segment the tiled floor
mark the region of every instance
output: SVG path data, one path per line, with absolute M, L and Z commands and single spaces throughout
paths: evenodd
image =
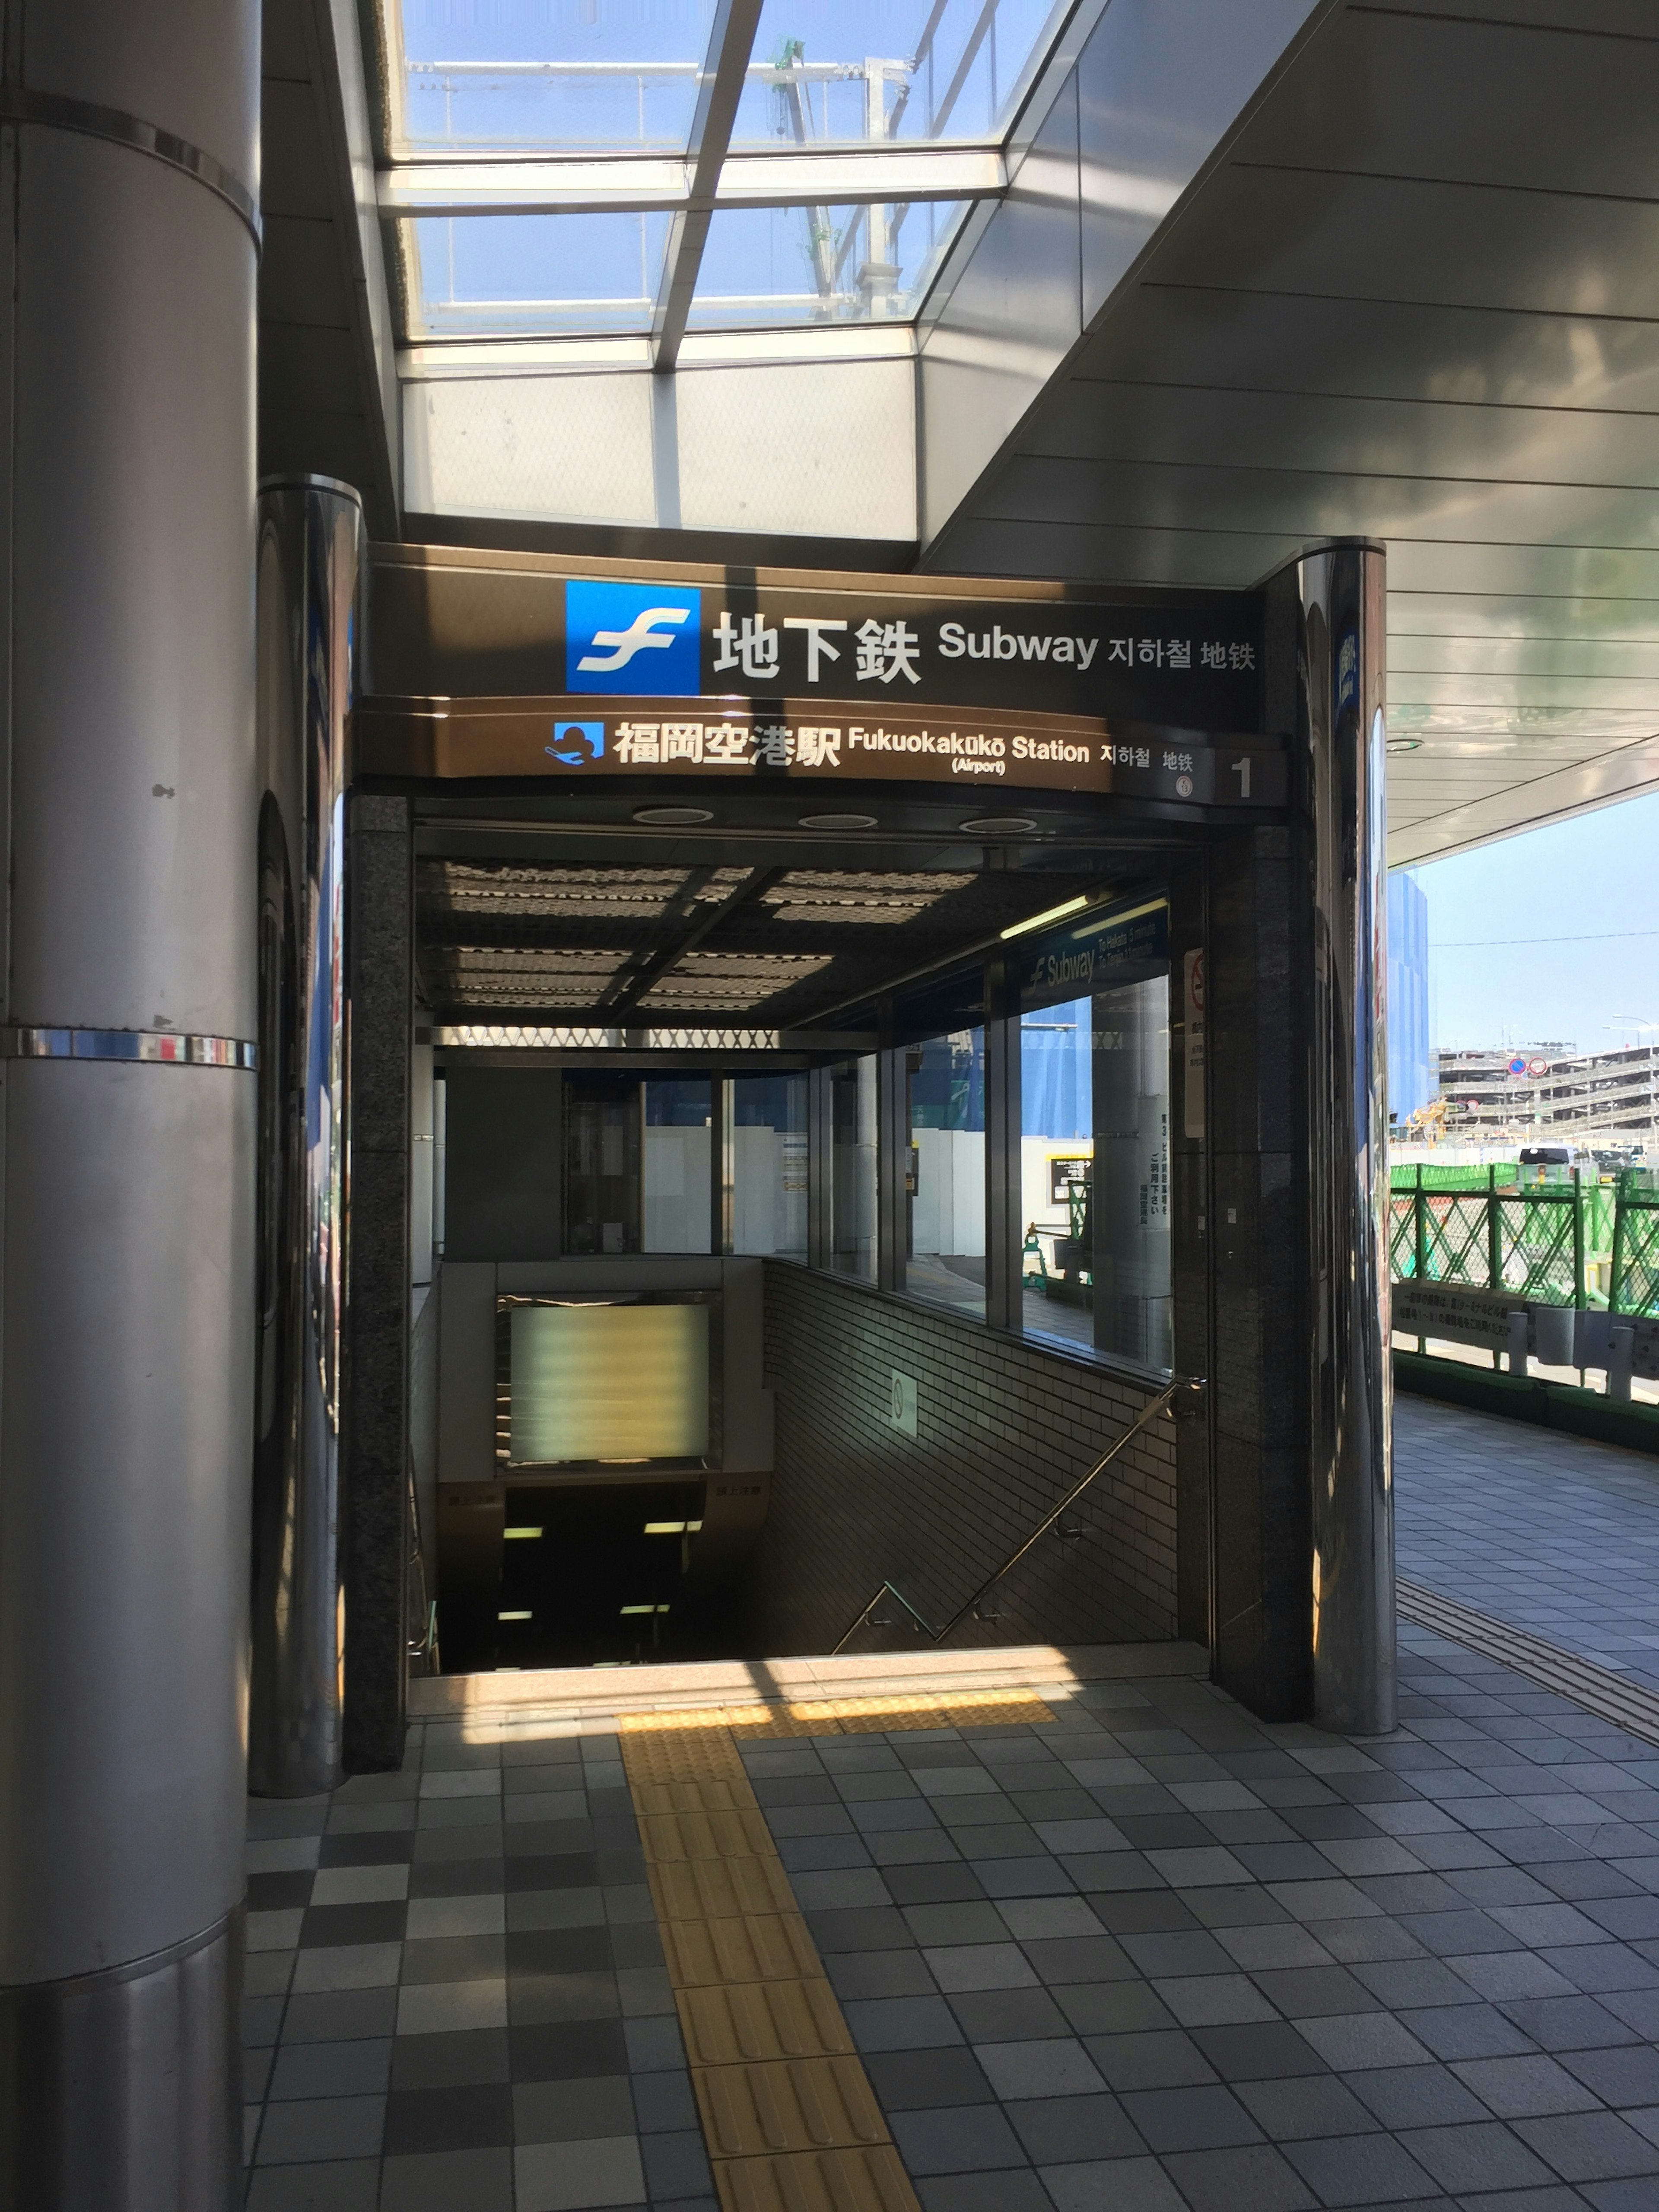
M 744 1764 L 924 2212 L 1299 2212 L 1327 2207 L 1456 2206 L 1465 2212 L 1659 2211 L 1659 1753 L 1496 1664 L 1405 1624 L 1401 1731 L 1382 1742 L 1263 1725 L 1195 1679 L 1049 1684 L 1055 1725 L 818 1735 L 743 1744 Z M 249 2203 L 253 2212 L 712 2212 L 715 2199 L 613 1723 L 527 1711 L 417 1724 L 403 1774 L 352 1783 L 331 1799 L 250 1808 Z M 1409 1399 L 1400 1404 L 1398 1471 L 1401 1573 L 1659 1685 L 1659 1472 L 1629 1455 Z
M 616 1736 L 516 1730 L 507 1744 L 469 1742 L 461 1726 L 416 1727 L 402 1774 L 351 1782 L 332 1799 L 250 1805 L 249 2093 L 265 2096 L 249 2115 L 250 2208 L 264 2212 L 551 2212 L 556 2209 L 641 2204 L 711 2212 L 714 2201 Z
M 1659 1459 L 1401 1394 L 1395 1400 L 1396 1550 L 1401 1575 L 1659 1688 Z
M 1659 1755 L 1469 1654 L 1407 1631 L 1405 1724 L 1390 1741 L 1353 1746 L 1303 1728 L 1263 1729 L 1208 1686 L 1189 1680 L 1085 1686 L 1051 1728 L 816 1738 L 746 1747 L 745 1763 L 926 2212 L 1286 2212 L 1326 2205 L 1454 2203 L 1492 2212 L 1647 2212 L 1659 2191 Z M 685 2066 L 654 1940 L 612 1735 L 545 1736 L 532 1716 L 507 1727 L 428 1723 L 409 1773 L 311 1806 L 256 1808 L 254 2053 L 278 2045 L 270 2099 L 253 2135 L 250 2204 L 261 2212 L 543 2212 L 541 2208 L 711 2203 Z

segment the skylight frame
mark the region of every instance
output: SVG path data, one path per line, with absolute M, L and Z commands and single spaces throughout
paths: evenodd
M 1035 94 L 1104 0 L 1054 0 L 1042 34 L 1033 41 L 1003 107 L 1001 131 L 924 139 L 833 140 L 787 146 L 731 145 L 741 97 L 757 78 L 775 82 L 779 66 L 752 52 L 765 0 L 716 0 L 702 63 L 653 60 L 608 63 L 470 61 L 447 65 L 466 75 L 582 74 L 696 77 L 696 106 L 684 151 L 653 148 L 543 153 L 483 143 L 460 149 L 410 143 L 402 107 L 409 67 L 402 40 L 402 0 L 376 0 L 383 30 L 385 145 L 376 189 L 391 259 L 401 273 L 404 353 L 527 343 L 557 347 L 569 341 L 556 327 L 540 337 L 510 326 L 462 328 L 465 308 L 454 308 L 453 336 L 421 324 L 415 222 L 540 214 L 668 213 L 672 226 L 646 343 L 652 368 L 672 371 L 686 341 L 709 223 L 717 210 L 738 208 L 872 208 L 943 202 L 963 203 L 963 219 L 902 314 L 722 324 L 701 313 L 695 334 L 828 339 L 878 328 L 920 330 L 959 246 L 1008 188 L 1008 149 L 1022 138 Z M 791 63 L 792 82 L 866 76 L 874 63 Z M 582 326 L 580 340 L 637 346 L 641 332 Z M 970 58 L 1002 0 L 980 0 L 968 46 Z M 935 0 L 925 36 L 941 21 L 948 0 Z

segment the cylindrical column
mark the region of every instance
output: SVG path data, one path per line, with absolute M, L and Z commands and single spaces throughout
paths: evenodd
M 239 1954 L 242 1865 L 254 1125 L 253 443 L 258 13 L 252 0 L 26 0 L 9 31 L 0 149 L 0 360 L 9 388 L 5 726 L 8 860 L 0 1307 L 0 2203 L 38 2212 L 224 2212 L 240 2199 Z
M 258 1795 L 308 1795 L 337 1786 L 342 1773 L 343 1607 L 340 1522 L 343 1318 L 349 1136 L 347 1073 L 346 820 L 356 610 L 362 571 L 362 511 L 354 490 L 313 477 L 262 486 L 258 531 L 258 738 L 264 793 L 260 818 L 260 1041 L 259 1380 L 254 1433 L 253 1629 L 249 1785 Z
M 1312 1296 L 1312 1603 L 1315 1721 L 1322 1727 L 1357 1734 L 1386 1733 L 1396 1725 L 1389 1346 L 1385 1001 L 1386 922 L 1384 665 L 1385 566 L 1380 549 L 1341 544 L 1310 556 L 1297 565 L 1306 788 L 1311 819 L 1310 1069 L 1308 1097 Z

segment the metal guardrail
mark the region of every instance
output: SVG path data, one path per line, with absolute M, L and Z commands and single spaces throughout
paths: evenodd
M 882 1582 L 833 1648 L 832 1656 L 839 1655 L 883 1598 L 890 1597 L 908 1613 L 915 1628 L 936 1644 L 942 1644 L 970 1614 L 980 1617 L 979 1607 L 993 1589 L 1063 1516 L 1118 1455 L 1159 1413 L 1172 1412 L 1176 1401 L 1184 1397 L 1195 1401 L 1205 1388 L 1201 1378 L 1178 1377 L 1147 1407 L 1008 1558 L 992 1572 L 941 1627 L 932 1625 L 890 1581 Z
M 1598 1310 L 1638 1317 L 1659 1317 L 1659 1172 L 1633 1169 L 1606 1181 L 1575 1170 L 1558 1170 L 1536 1181 L 1513 1163 L 1462 1169 L 1419 1163 L 1391 1170 L 1389 1248 L 1395 1281 L 1435 1282 L 1513 1294 L 1530 1303 Z

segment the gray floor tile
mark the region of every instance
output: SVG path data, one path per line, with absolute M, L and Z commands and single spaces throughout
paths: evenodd
M 976 2045 L 1064 2037 L 1070 2032 L 1068 2021 L 1053 1996 L 1040 1988 L 961 1993 L 950 1999 L 951 2008 L 968 2040 Z
M 1589 2089 L 1552 2057 L 1538 2055 L 1463 2062 L 1453 2069 L 1459 2079 L 1500 2118 L 1509 2119 L 1595 2109 L 1597 2100 Z
M 1011 2102 L 1003 2107 L 1030 2159 L 1037 2166 L 1119 2159 L 1139 2155 L 1145 2147 L 1117 2097 L 1103 2094 Z
M 1056 2212 L 1188 2212 L 1185 2202 L 1161 2166 L 1150 2156 L 1044 2166 L 1039 2172 Z
M 1000 2105 L 956 2106 L 937 2110 L 914 2110 L 893 2115 L 893 2136 L 909 2173 L 917 2180 L 932 2175 L 989 2172 L 1024 2166 L 1026 2157 Z
M 1313 2188 L 1321 2204 L 1334 2207 L 1394 2204 L 1435 2196 L 1437 2192 L 1432 2179 L 1390 2135 L 1377 2134 L 1290 2144 L 1284 2154 L 1300 2176 Z
M 924 2212 L 1053 2212 L 1052 2202 L 1034 2172 L 1027 2169 L 929 2178 L 920 2182 L 917 2192 Z
M 1380 2123 L 1343 2081 L 1327 2074 L 1279 2079 L 1237 2083 L 1235 2094 L 1263 2136 L 1275 2142 L 1369 2132 Z
M 393 2157 L 386 2160 L 379 2212 L 514 2212 L 512 2154 L 501 2147 Z
M 1306 2183 L 1276 2148 L 1263 2144 L 1215 2150 L 1173 2154 L 1166 2160 L 1166 2168 L 1194 2212 L 1314 2212 L 1317 2201 Z
M 989 2043 L 975 2040 L 975 2053 L 999 2098 L 1007 2100 L 1042 2098 L 1063 2098 L 1100 2092 L 1106 2085 L 1084 2045 L 1073 2038 Z
M 1638 2175 L 1659 2176 L 1659 2149 L 1614 2113 L 1599 2112 L 1518 2120 L 1513 2124 L 1516 2134 L 1565 2181 L 1583 2183 Z
M 1556 2176 L 1504 2123 L 1486 2122 L 1402 2131 L 1399 2140 L 1443 2188 L 1461 2192 L 1545 2185 Z
M 961 2029 L 943 1997 L 911 1996 L 842 2002 L 848 2027 L 860 2052 L 931 2049 L 965 2040 Z
M 1351 2071 L 1342 2078 L 1382 2125 L 1393 2129 L 1480 2122 L 1488 2116 L 1489 2107 L 1449 2071 L 1437 2065 L 1412 2065 Z
M 865 2054 L 865 2069 L 884 2110 L 890 2114 L 907 2111 L 992 2102 L 993 2093 L 972 2050 L 964 2045 L 940 2048 Z
M 309 2164 L 258 2169 L 251 2177 L 247 2197 L 247 2212 L 376 2212 L 380 2201 L 380 2170 L 378 2158 L 331 2164 Z

